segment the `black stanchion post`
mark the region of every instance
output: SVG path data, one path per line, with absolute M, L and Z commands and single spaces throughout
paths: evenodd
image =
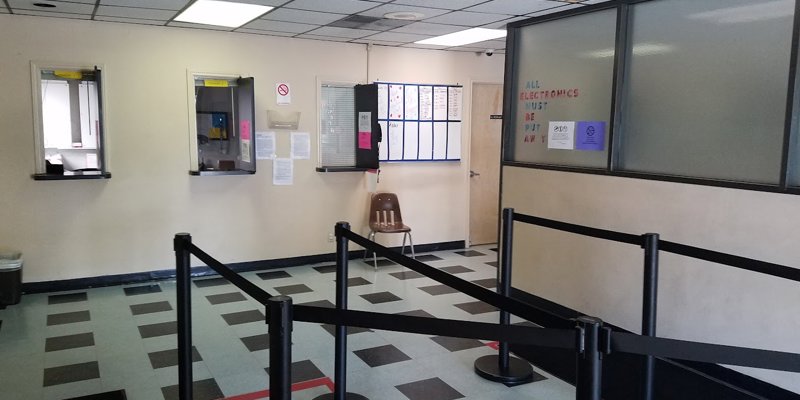
M 271 400 L 291 400 L 291 360 L 292 312 L 292 299 L 287 296 L 277 296 L 269 299 L 267 303 L 268 315 L 270 351 L 269 387 Z
M 518 358 L 510 357 L 509 350 L 509 343 L 500 341 L 498 355 L 489 355 L 478 358 L 474 364 L 474 369 L 477 374 L 485 379 L 510 385 L 516 385 L 533 381 L 533 369 L 529 363 Z M 514 208 L 504 208 L 502 215 L 502 230 L 500 262 L 498 270 L 498 276 L 497 293 L 504 296 L 509 297 L 511 290 L 511 261 L 512 257 Z M 510 325 L 510 313 L 500 309 L 500 325 Z
M 346 387 L 346 373 L 347 337 L 346 326 L 342 325 L 336 325 L 335 333 L 334 390 L 333 394 L 327 394 L 316 397 L 314 400 L 367 400 L 367 398 L 361 395 L 347 392 Z M 337 222 L 335 228 L 337 252 L 336 289 L 336 310 L 347 310 L 348 288 L 348 268 L 349 264 L 348 249 L 349 240 L 344 236 L 343 231 L 350 230 L 350 226 L 348 222 Z
M 192 333 L 191 310 L 191 286 L 190 255 L 189 248 L 192 242 L 191 235 L 187 233 L 179 233 L 174 236 L 174 249 L 176 257 L 177 314 L 178 360 L 178 370 L 179 400 L 191 400 L 193 396 L 192 355 Z
M 577 319 L 577 329 L 579 333 L 579 351 L 577 355 L 576 400 L 601 400 L 602 359 L 599 342 L 600 331 L 602 324 L 602 320 L 592 317 L 582 316 Z
M 644 235 L 644 268 L 643 291 L 642 326 L 642 335 L 652 337 L 656 336 L 657 315 L 657 299 L 659 252 L 659 235 L 655 233 L 649 233 Z M 652 400 L 654 391 L 655 358 L 652 356 L 645 356 L 643 370 L 643 377 L 641 385 L 641 399 L 646 400 Z

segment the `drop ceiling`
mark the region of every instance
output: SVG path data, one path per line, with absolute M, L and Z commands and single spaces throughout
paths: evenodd
M 419 45 L 413 42 L 474 27 L 502 29 L 510 22 L 603 2 L 608 0 L 350 0 L 236 0 L 240 2 L 276 7 L 267 13 L 241 27 L 235 29 L 178 22 L 173 19 L 191 4 L 194 0 L 0 0 L 0 13 L 45 17 L 65 18 L 123 23 L 228 31 L 252 34 L 341 42 L 370 43 L 378 45 L 460 51 L 483 51 L 489 48 L 503 54 L 505 46 L 505 40 L 495 40 L 454 47 Z M 383 18 L 386 14 L 395 12 L 417 13 L 422 15 L 417 21 L 407 21 Z M 54 7 L 41 7 L 43 3 Z

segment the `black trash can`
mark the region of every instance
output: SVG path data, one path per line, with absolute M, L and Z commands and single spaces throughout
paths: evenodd
M 21 253 L 14 251 L 0 251 L 0 305 L 14 305 L 19 303 L 21 298 L 22 280 L 22 268 L 23 262 Z

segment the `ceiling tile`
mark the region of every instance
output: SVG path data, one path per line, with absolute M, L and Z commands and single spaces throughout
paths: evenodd
M 447 13 L 448 11 L 446 10 L 422 7 L 406 6 L 394 4 L 386 4 L 360 13 L 358 14 L 382 18 L 385 14 L 393 12 L 414 12 L 423 14 L 423 18 L 428 18 L 433 17 Z
M 360 38 L 377 33 L 376 31 L 355 29 L 334 27 L 322 27 L 307 33 L 310 34 L 320 36 L 346 37 L 347 38 Z
M 149 8 L 171 10 L 180 10 L 188 4 L 189 0 L 101 0 L 100 5 L 122 6 L 142 8 Z
M 162 10 L 143 8 L 122 7 L 114 6 L 99 6 L 96 15 L 119 17 L 144 19 L 159 20 L 167 21 L 176 15 L 176 11 L 172 10 Z
M 23 10 L 42 11 L 48 13 L 61 13 L 84 14 L 91 15 L 94 10 L 94 4 L 52 1 L 46 2 L 57 5 L 55 8 L 45 8 L 34 6 L 33 4 L 42 1 L 32 0 L 8 0 L 8 3 L 11 9 L 15 12 L 18 10 Z
M 395 47 L 404 44 L 400 42 L 387 41 L 373 40 L 369 40 L 369 38 L 363 38 L 365 39 L 360 39 L 354 40 L 350 43 L 370 44 L 382 46 L 386 46 Z
M 282 8 L 278 8 L 262 16 L 262 19 L 269 20 L 283 21 L 287 22 L 304 23 L 319 25 L 326 25 L 345 17 L 345 15 L 339 14 L 310 11 Z
M 290 1 L 288 0 L 236 0 L 234 1 L 243 3 L 261 5 L 276 7 L 284 5 Z
M 487 41 L 472 43 L 468 44 L 467 46 L 474 48 L 491 49 L 495 50 L 504 49 L 506 44 L 505 40 L 491 40 Z
M 459 10 L 478 4 L 485 2 L 487 0 L 438 0 L 434 2 L 430 0 L 397 0 L 392 4 L 397 4 L 421 6 L 425 6 L 453 10 Z
M 523 1 L 515 0 L 493 0 L 486 3 L 481 4 L 468 8 L 467 11 L 482 12 L 490 12 L 517 15 L 524 15 L 551 8 L 561 6 L 561 3 L 549 0 L 527 0 Z
M 294 0 L 284 6 L 286 7 L 298 9 L 324 12 L 328 12 L 348 14 L 355 14 L 380 5 L 380 3 L 358 0 Z
M 425 22 L 435 23 L 439 23 L 469 27 L 492 23 L 512 17 L 511 15 L 506 15 L 459 11 L 455 11 L 453 12 L 425 20 Z
M 15 9 L 14 11 L 15 15 L 28 15 L 32 16 L 53 17 L 75 19 L 82 19 L 87 20 L 91 18 L 91 14 L 76 14 L 53 12 L 39 11 L 35 10 Z
M 342 42 L 346 42 L 351 40 L 350 38 L 338 37 L 323 36 L 303 34 L 304 35 L 300 35 L 296 36 L 296 38 L 316 40 L 331 41 Z
M 390 32 L 410 33 L 423 35 L 436 36 L 443 35 L 463 30 L 465 27 L 459 26 L 437 24 L 422 22 L 416 22 L 393 30 Z
M 279 21 L 270 21 L 261 19 L 257 19 L 243 26 L 243 28 L 265 30 L 281 32 L 302 33 L 312 30 L 318 27 L 318 25 L 304 24 Z
M 389 32 L 381 32 L 368 38 L 369 40 L 388 41 L 405 43 L 417 41 L 427 39 L 431 37 L 430 35 L 419 35 L 407 33 Z
M 569 4 L 555 8 L 546 10 L 530 14 L 529 13 L 529 17 L 540 16 L 550 14 L 567 10 L 582 7 L 584 6 L 580 4 Z
M 162 25 L 166 24 L 167 20 L 152 20 L 146 19 L 126 18 L 106 16 L 101 16 L 97 15 L 99 16 L 95 16 L 94 20 L 99 21 L 111 22 L 126 23 L 134 24 L 155 25 Z
M 244 33 L 255 34 L 272 36 L 291 37 L 296 35 L 294 33 L 284 32 L 278 32 L 262 30 L 251 29 L 243 28 L 239 28 L 233 32 Z
M 489 24 L 481 26 L 482 28 L 493 29 L 506 29 L 506 25 L 509 23 L 530 18 L 529 16 L 521 16 L 499 21 Z

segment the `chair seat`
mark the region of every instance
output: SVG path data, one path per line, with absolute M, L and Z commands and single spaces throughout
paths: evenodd
M 391 224 L 386 224 L 370 223 L 370 228 L 373 232 L 384 233 L 399 233 L 410 232 L 411 228 L 403 224 L 397 224 L 399 223 Z

